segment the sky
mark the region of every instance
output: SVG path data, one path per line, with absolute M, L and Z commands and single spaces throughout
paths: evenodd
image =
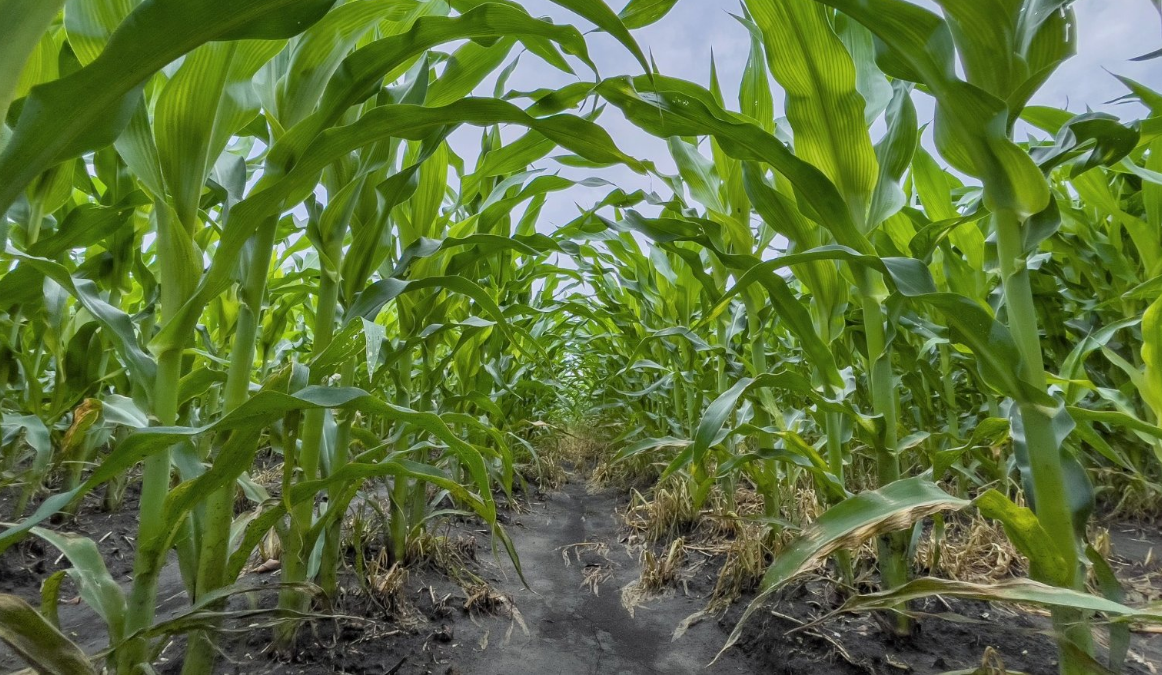
M 1079 25 L 1078 54 L 1062 65 L 1031 102 L 1083 113 L 1087 108 L 1109 112 L 1127 120 L 1141 118 L 1145 110 L 1135 104 L 1109 103 L 1127 92 L 1112 73 L 1130 77 L 1152 88 L 1162 91 L 1162 59 L 1135 63 L 1129 59 L 1162 48 L 1162 20 L 1150 0 L 1077 0 L 1074 5 Z M 665 18 L 655 24 L 633 32 L 637 41 L 663 74 L 707 85 L 712 52 L 729 107 L 737 109 L 735 93 L 750 49 L 748 31 L 731 16 L 740 13 L 739 0 L 681 0 Z M 663 172 L 675 173 L 665 142 L 640 131 L 609 106 L 599 120 L 622 150 L 635 157 L 652 159 Z M 579 209 L 600 200 L 609 189 L 576 187 L 550 197 L 537 229 L 547 233 L 575 218 Z M 588 33 L 589 51 L 602 77 L 641 74 L 641 68 L 625 48 L 603 32 Z M 508 81 L 509 89 L 526 91 L 544 87 L 556 88 L 578 80 L 525 53 Z M 595 174 L 627 190 L 652 189 L 667 197 L 666 188 L 656 179 L 637 175 L 625 167 L 616 167 L 597 171 L 572 169 L 544 160 L 536 166 L 577 180 Z M 533 16 L 550 18 L 557 23 L 570 23 L 587 32 L 593 26 L 548 0 L 528 0 L 523 4 Z M 452 136 L 452 148 L 472 166 L 479 143 L 479 130 L 464 128 Z M 926 94 L 914 95 L 921 121 L 931 120 L 932 105 Z M 492 93 L 492 78 L 479 88 L 481 96 Z M 523 130 L 506 130 L 505 138 L 516 138 Z M 583 65 L 576 72 L 582 77 L 594 77 Z M 935 9 L 933 0 L 914 0 L 919 4 Z M 781 108 L 781 96 L 775 86 L 776 110 Z M 607 0 L 616 11 L 624 0 Z

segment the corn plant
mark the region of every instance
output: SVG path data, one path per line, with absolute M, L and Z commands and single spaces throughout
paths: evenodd
M 257 2 L 227 13 L 216 3 L 76 2 L 50 8 L 16 25 L 11 62 L 26 63 L 19 81 L 5 83 L 5 101 L 16 100 L 13 130 L 4 147 L 4 211 L 14 213 L 17 231 L 9 238 L 10 287 L 42 281 L 54 291 L 48 314 L 20 317 L 35 298 L 17 295 L 10 313 L 9 351 L 22 362 L 23 382 L 40 382 L 35 369 L 52 357 L 63 367 L 71 334 L 62 323 L 70 302 L 89 328 L 77 338 L 81 350 L 98 338 L 112 343 L 120 363 L 104 362 L 80 393 L 130 395 L 156 425 L 125 437 L 84 481 L 76 471 L 69 487 L 3 535 L 8 545 L 55 512 L 144 461 L 135 580 L 126 595 L 104 580 L 114 606 L 103 607 L 118 672 L 132 672 L 149 659 L 157 580 L 168 550 L 176 548 L 191 601 L 197 609 L 219 608 L 260 537 L 276 525 L 283 544 L 284 591 L 280 611 L 293 618 L 303 611 L 302 583 L 318 577 L 324 592 L 334 593 L 341 505 L 360 479 L 394 475 L 396 502 L 392 527 L 404 535 L 425 518 L 425 485 L 435 484 L 495 525 L 492 480 L 512 485 L 508 446 L 487 421 L 452 410 L 433 412 L 433 361 L 447 345 L 419 335 L 448 316 L 470 334 L 485 328 L 471 321 L 478 310 L 516 346 L 520 340 L 492 295 L 454 264 L 454 252 L 495 242 L 472 240 L 478 231 L 528 255 L 547 250 L 495 230 L 500 212 L 443 214 L 449 152 L 443 138 L 458 124 L 518 123 L 594 162 L 630 162 L 593 123 L 568 115 L 536 117 L 498 99 L 464 99 L 520 41 L 552 64 L 569 69 L 560 51 L 590 63 L 579 31 L 533 18 L 515 4 L 461 3 L 453 16 L 447 3 L 368 0 L 349 4 Z M 308 284 L 309 346 L 289 369 L 271 367 L 268 345 L 255 389 L 255 357 L 271 280 L 293 271 L 274 254 L 307 241 L 314 250 L 297 277 Z M 251 464 L 267 425 L 278 424 L 286 474 L 284 494 L 248 516 L 240 540 L 231 541 L 235 482 Z M 5 418 L 13 463 L 22 463 L 23 445 L 34 450 L 25 493 L 35 492 L 52 461 L 48 429 L 36 415 Z M 374 446 L 356 457 L 349 454 L 356 414 L 406 427 L 397 447 Z M 374 320 L 394 300 L 400 342 L 388 359 L 399 379 L 376 377 L 385 329 Z M 185 671 L 209 672 L 213 666 L 213 628 L 190 635 Z M 365 342 L 371 389 L 396 393 L 391 404 L 354 387 L 358 371 L 349 345 Z M 78 399 L 63 385 L 53 390 L 57 411 L 41 410 L 43 392 L 26 388 L 26 405 L 57 421 Z M 456 459 L 464 484 L 453 481 L 421 450 L 435 437 Z M 43 323 L 63 338 L 29 359 L 19 342 Z M 105 250 L 128 259 L 95 279 L 83 263 Z M 480 176 L 482 198 L 507 197 L 506 170 Z M 78 406 L 71 431 L 82 438 L 94 420 Z M 327 490 L 335 506 L 327 513 L 312 508 L 316 491 Z M 450 56 L 433 51 L 444 42 L 472 39 Z M 423 355 L 421 389 L 413 387 L 413 353 Z M 323 571 L 307 569 L 316 545 L 324 546 Z M 197 24 L 177 42 L 162 38 L 180 26 Z M 282 215 L 306 199 L 306 218 Z M 65 47 L 72 73 L 53 67 Z M 341 410 L 337 430 L 329 433 L 331 409 Z M 294 640 L 294 621 L 288 621 L 282 640 Z M 71 183 L 79 180 L 90 192 L 72 194 Z M 518 354 L 536 352 L 531 335 Z M 77 157 L 94 152 L 94 169 Z M 472 342 L 453 342 L 451 354 Z M 339 388 L 323 386 L 337 374 Z
M 294 651 L 303 620 L 330 607 L 343 586 L 348 509 L 386 494 L 386 558 L 405 566 L 433 517 L 473 513 L 521 570 L 496 511 L 539 466 L 545 428 L 615 425 L 608 466 L 626 466 L 684 497 L 690 518 L 747 485 L 762 497 L 764 541 L 779 542 L 787 525 L 806 531 L 777 550 L 746 619 L 776 588 L 813 566 L 832 559 L 852 609 L 892 612 L 896 636 L 915 629 L 906 604 L 932 593 L 1039 604 L 1052 610 L 1064 673 L 1118 670 L 1128 648 L 1126 622 L 1157 617 L 1124 605 L 1110 568 L 1086 538 L 1096 501 L 1129 509 L 1157 499 L 1162 478 L 1162 307 L 1158 301 L 1162 215 L 1162 95 L 1123 77 L 1128 97 L 1149 110 L 1143 121 L 1029 105 L 1040 86 L 1072 54 L 1080 27 L 1065 0 L 936 1 L 939 14 L 904 0 L 745 0 L 735 18 L 749 53 L 734 97 L 710 62 L 706 86 L 655 70 L 631 32 L 664 19 L 674 1 L 632 0 L 617 14 L 601 0 L 553 0 L 620 43 L 634 72 L 598 74 L 580 29 L 538 18 L 513 0 L 0 0 L 0 113 L 0 487 L 17 495 L 0 536 L 0 552 L 33 535 L 64 553 L 81 596 L 108 625 L 110 670 L 142 673 L 171 634 L 186 633 L 185 673 L 213 673 L 224 611 L 254 553 L 277 539 L 282 577 L 272 618 L 280 651 Z M 987 587 L 914 574 L 912 545 L 931 516 L 938 537 L 945 512 L 972 509 L 999 523 L 1030 564 L 1030 579 Z M 81 499 L 103 486 L 103 508 L 116 509 L 132 481 L 141 483 L 132 583 L 114 581 L 93 542 L 46 525 L 81 516 Z M 51 585 L 42 611 L 0 595 L 0 637 L 38 669 L 93 673 L 84 655 L 55 628 Z M 667 146 L 668 157 L 634 158 L 600 124 L 606 105 Z M 559 90 L 512 91 L 507 82 L 521 60 L 535 59 L 576 78 Z M 190 603 L 177 618 L 157 621 L 158 581 L 173 551 Z M 555 195 L 580 186 L 606 195 L 551 230 L 542 214 Z M 856 596 L 854 547 L 874 537 L 880 592 Z M 807 483 L 827 510 L 815 522 L 789 523 L 787 495 Z M 649 176 L 656 191 L 627 191 L 596 175 L 613 164 Z M 252 477 L 260 452 L 281 462 L 279 486 L 260 486 Z M 1090 622 L 1095 612 L 1110 616 L 1107 660 L 1098 664 Z M 457 139 L 463 126 L 480 129 L 473 161 Z M 916 97 L 934 100 L 934 120 L 918 119 Z M 587 176 L 545 169 L 551 161 Z

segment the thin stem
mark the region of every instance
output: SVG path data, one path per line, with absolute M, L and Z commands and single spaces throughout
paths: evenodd
M 165 535 L 165 500 L 168 495 L 171 472 L 171 448 L 164 448 L 144 460 L 133 584 L 126 615 L 125 635 L 141 634 L 151 626 L 154 619 L 158 577 L 164 564 L 166 550 L 162 545 Z M 160 272 L 160 301 L 158 316 L 163 326 L 182 305 L 192 290 L 193 281 L 182 273 L 185 267 L 180 261 L 185 251 L 179 243 L 189 236 L 174 219 L 171 206 L 163 201 L 156 201 L 153 209 L 159 234 L 158 257 Z M 158 353 L 153 395 L 153 414 L 161 426 L 175 426 L 178 420 L 179 390 L 185 341 L 164 346 Z M 148 659 L 148 639 L 142 636 L 129 641 L 118 654 L 118 673 L 128 675 Z
M 147 629 L 152 625 L 155 611 L 157 584 L 164 558 L 164 550 L 160 560 L 153 555 L 153 547 L 145 544 L 164 536 L 164 505 L 169 489 L 171 465 L 171 449 L 166 447 L 144 460 L 136 555 L 133 571 L 134 578 L 126 615 L 125 634 L 131 635 Z M 182 351 L 176 350 L 161 354 L 158 359 L 154 396 L 154 412 L 160 424 L 164 426 L 176 424 Z M 147 658 L 147 640 L 140 637 L 128 643 L 120 652 L 118 672 L 127 675 Z
M 408 480 L 402 476 L 396 476 L 393 480 L 391 495 L 391 515 L 389 527 L 390 531 L 392 561 L 402 563 L 406 560 L 407 533 L 408 527 L 406 506 L 408 495 Z M 399 367 L 401 387 L 398 394 L 399 404 L 407 407 L 411 407 L 411 399 L 413 356 L 409 348 L 401 358 Z M 406 433 L 401 440 L 406 448 L 408 442 L 408 436 Z
M 268 219 L 260 227 L 254 238 L 254 256 L 241 292 L 241 300 L 223 398 L 224 413 L 229 413 L 247 400 L 255 355 L 259 321 L 273 249 L 277 219 Z M 236 488 L 232 483 L 207 497 L 195 591 L 195 598 L 222 587 L 226 583 L 225 566 L 228 555 L 230 527 L 233 519 L 233 507 Z M 217 653 L 213 631 L 199 631 L 191 634 L 183 667 L 183 675 L 207 675 L 212 672 Z M 219 449 L 224 443 L 218 442 Z
M 883 417 L 884 435 L 881 446 L 876 449 L 878 486 L 885 486 L 901 478 L 898 454 L 897 419 L 890 351 L 886 341 L 883 310 L 872 291 L 874 287 L 872 273 L 865 269 L 857 270 L 863 314 L 873 411 Z M 879 569 L 884 588 L 889 590 L 907 583 L 908 569 L 906 554 L 908 544 L 906 531 L 889 534 L 879 539 Z M 902 613 L 896 613 L 896 632 L 902 635 L 910 634 L 912 626 L 911 618 Z
M 952 374 L 950 350 L 947 344 L 942 344 L 938 347 L 941 369 L 944 399 L 948 432 L 953 438 L 959 438 L 960 433 L 959 424 L 959 416 L 956 406 L 956 398 L 955 385 Z
M 1018 408 L 1024 432 L 1031 473 L 1033 506 L 1038 518 L 1065 563 L 1060 585 L 1081 590 L 1084 583 L 1084 575 L 1079 574 L 1079 559 L 1072 515 L 1066 491 L 1064 469 L 1051 418 L 1038 406 L 1030 402 L 1020 402 Z M 1022 245 L 1021 224 L 1017 214 L 1000 209 L 994 216 L 998 253 L 1005 297 L 1007 321 L 1021 357 L 1021 380 L 1038 391 L 1046 391 L 1047 382 L 1030 279 Z M 1061 609 L 1054 612 L 1054 621 L 1063 632 L 1063 638 L 1088 652 L 1092 652 L 1092 634 L 1083 614 L 1073 609 Z M 1080 672 L 1068 664 L 1069 658 L 1061 658 L 1062 673 Z
M 308 541 L 314 513 L 314 500 L 304 500 L 292 507 L 287 540 L 283 542 L 283 579 L 287 582 L 306 581 L 307 565 L 313 543 Z M 338 271 L 324 268 L 320 270 L 319 292 L 313 329 L 312 357 L 320 355 L 329 345 L 333 337 L 339 290 L 337 277 Z M 305 412 L 298 463 L 300 470 L 299 481 L 309 481 L 318 479 L 324 430 L 328 412 L 324 409 L 310 409 Z M 301 611 L 304 607 L 305 599 L 300 591 L 292 588 L 283 591 L 280 597 L 280 607 Z M 289 647 L 297 631 L 297 624 L 288 621 L 280 631 L 278 639 L 283 648 Z M 342 250 L 332 250 L 328 259 L 338 265 Z M 311 384 L 322 384 L 322 378 L 319 373 L 311 372 Z
M 24 247 L 29 248 L 38 241 L 44 218 L 44 208 L 42 199 L 32 199 L 30 203 L 30 209 Z
M 320 586 L 327 597 L 334 597 L 338 589 L 338 572 L 340 564 L 340 537 L 344 514 L 337 514 L 328 525 L 324 533 L 324 545 L 320 567 Z M 351 432 L 354 419 L 354 412 L 344 411 L 340 415 L 330 468 L 332 474 L 348 463 Z M 354 385 L 355 361 L 350 359 L 343 364 L 341 375 L 341 387 Z M 342 486 L 327 489 L 327 509 L 340 507 L 338 497 L 342 492 Z

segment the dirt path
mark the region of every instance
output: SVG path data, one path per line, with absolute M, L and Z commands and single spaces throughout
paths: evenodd
M 709 619 L 693 625 L 678 641 L 670 640 L 675 628 L 705 605 L 713 582 L 707 570 L 689 574 L 690 589 L 648 599 L 630 612 L 622 603 L 622 590 L 640 578 L 637 551 L 627 551 L 618 512 L 626 503 L 625 491 L 589 492 L 585 479 L 576 476 L 559 490 L 526 505 L 504 525 L 520 554 L 527 586 L 523 585 L 506 555 L 496 560 L 487 555 L 488 532 L 468 522 L 449 525 L 451 536 L 476 535 L 480 559 L 469 567 L 514 604 L 517 612 L 488 615 L 463 611 L 471 594 L 442 573 L 417 568 L 396 597 L 408 610 L 385 613 L 352 583 L 335 610 L 344 619 L 311 621 L 301 632 L 300 650 L 291 664 L 270 658 L 270 631 L 240 627 L 223 638 L 224 656 L 216 671 L 225 675 L 632 675 L 779 673 L 783 674 L 860 675 L 901 672 L 901 664 L 916 675 L 929 675 L 978 665 L 985 649 L 995 646 L 1010 667 L 1036 674 L 1055 672 L 1056 655 L 1047 619 L 977 603 L 953 602 L 965 622 L 926 620 L 917 641 L 886 642 L 869 615 L 846 615 L 810 630 L 788 633 L 835 605 L 834 593 L 822 581 L 797 587 L 751 622 L 741 646 L 708 667 L 725 640 L 731 624 Z M 1155 598 L 1157 529 L 1114 529 L 1114 560 L 1137 605 Z M 104 624 L 83 604 L 61 604 L 60 615 L 63 631 L 91 654 L 108 644 Z M 175 561 L 161 574 L 158 619 L 181 613 L 187 602 Z M 1135 634 L 1127 672 L 1156 673 L 1148 664 L 1162 663 L 1162 642 L 1154 635 Z M 247 574 L 242 582 L 267 591 L 234 599 L 238 605 L 272 602 L 277 575 Z M 182 640 L 165 649 L 157 672 L 175 675 L 181 670 Z M 0 674 L 21 668 L 21 662 L 0 644 Z M 25 583 L 15 590 L 35 603 L 40 583 Z M 949 607 L 932 600 L 925 611 L 942 613 Z M 12 575 L 13 558 L 0 572 L 0 581 Z M 56 554 L 39 562 L 43 575 Z M 99 532 L 109 528 L 98 516 Z M 119 578 L 127 564 L 117 564 Z M 728 614 L 737 619 L 739 606 Z
M 123 593 L 128 597 L 131 590 L 130 577 L 133 559 L 133 544 L 130 536 L 136 533 L 136 504 L 131 504 L 114 513 L 88 512 L 79 527 L 74 522 L 62 527 L 62 531 L 81 534 L 97 541 L 107 568 L 115 580 L 121 583 Z M 0 592 L 14 593 L 34 606 L 39 606 L 41 581 L 53 571 L 70 567 L 67 559 L 52 547 L 38 544 L 41 555 L 21 554 L 15 546 L 7 552 L 8 559 L 0 568 Z M 97 612 L 82 602 L 72 581 L 67 581 L 57 609 L 61 631 L 87 654 L 94 655 L 108 648 L 109 640 L 107 625 Z M 155 622 L 175 618 L 188 609 L 189 601 L 177 562 L 177 555 L 170 551 L 167 564 L 163 567 L 159 577 Z M 0 642 L 0 673 L 19 672 L 27 665 L 4 644 Z
M 323 648 L 332 653 L 311 664 L 276 663 L 260 653 L 267 644 L 265 639 L 233 646 L 218 670 L 223 673 L 309 673 L 330 672 L 417 675 L 579 675 L 680 674 L 705 672 L 711 675 L 757 672 L 736 654 L 728 654 L 708 669 L 727 634 L 713 620 L 694 626 L 676 643 L 670 637 L 678 623 L 704 606 L 706 599 L 671 593 L 636 606 L 633 618 L 621 602 L 621 589 L 639 578 L 638 558 L 621 543 L 617 510 L 624 502 L 624 494 L 614 490 L 590 494 L 583 478 L 575 477 L 559 491 L 532 503 L 506 526 L 519 553 L 528 587 L 522 584 L 508 558 L 482 560 L 479 571 L 499 592 L 511 598 L 527 630 L 507 616 L 469 618 L 458 611 L 444 621 L 436 620 L 402 632 L 380 623 L 382 638 L 333 643 Z M 97 653 L 108 645 L 104 624 L 85 604 L 60 605 L 61 629 L 88 653 Z M 166 619 L 181 611 L 187 602 L 175 559 L 163 571 L 159 592 L 158 619 Z M 0 673 L 21 669 L 23 663 L 0 643 Z M 163 672 L 169 672 L 181 656 L 170 646 L 163 655 Z M 411 598 L 425 598 L 430 592 L 423 588 L 411 590 Z M 244 577 L 257 585 L 277 577 Z M 448 580 L 429 580 L 446 589 L 455 589 Z M 30 584 L 25 593 L 33 601 L 38 584 Z
M 679 641 L 671 642 L 672 633 L 681 620 L 705 606 L 705 599 L 676 594 L 651 600 L 635 609 L 633 618 L 622 605 L 620 589 L 638 579 L 639 571 L 636 555 L 631 556 L 619 539 L 619 525 L 616 514 L 621 497 L 613 491 L 590 494 L 583 482 L 574 480 L 515 520 L 508 529 L 518 549 L 530 590 L 521 585 L 514 575 L 497 586 L 512 597 L 530 631 L 527 638 L 517 629 L 507 644 L 502 644 L 503 634 L 492 637 L 493 644 L 472 663 L 455 663 L 463 675 L 510 675 L 516 673 L 542 673 L 549 675 L 709 673 L 716 674 L 755 672 L 736 654 L 728 654 L 706 670 L 725 640 L 726 635 L 713 621 L 694 626 Z M 498 631 L 491 621 L 482 628 L 462 621 L 458 639 L 476 643 L 486 630 Z M 601 579 L 595 592 L 586 585 L 587 572 Z

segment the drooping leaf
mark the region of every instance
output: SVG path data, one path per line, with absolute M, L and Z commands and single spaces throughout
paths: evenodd
M 7 594 L 0 594 L 0 638 L 18 655 L 35 670 L 44 675 L 96 675 L 96 671 L 81 650 L 33 608 L 18 597 Z
M 677 0 L 630 0 L 618 15 L 626 28 L 631 29 L 642 28 L 657 22 L 664 18 L 677 3 Z
M 764 575 L 761 592 L 748 606 L 723 649 L 727 649 L 737 641 L 744 624 L 772 593 L 792 578 L 824 560 L 837 550 L 854 549 L 872 537 L 910 527 L 915 521 L 944 510 L 957 510 L 967 507 L 971 502 L 948 495 L 925 475 L 897 481 L 878 489 L 859 493 L 831 507 L 813 523 L 777 557 Z
M 23 103 L 13 136 L 0 157 L 0 212 L 6 212 L 24 187 L 35 177 L 54 164 L 112 143 L 127 125 L 137 103 L 136 92 L 150 76 L 180 56 L 210 41 L 253 39 L 268 40 L 288 38 L 306 29 L 329 10 L 334 0 L 256 0 L 241 7 L 225 0 L 145 0 L 123 21 L 95 60 L 71 75 L 35 88 Z

